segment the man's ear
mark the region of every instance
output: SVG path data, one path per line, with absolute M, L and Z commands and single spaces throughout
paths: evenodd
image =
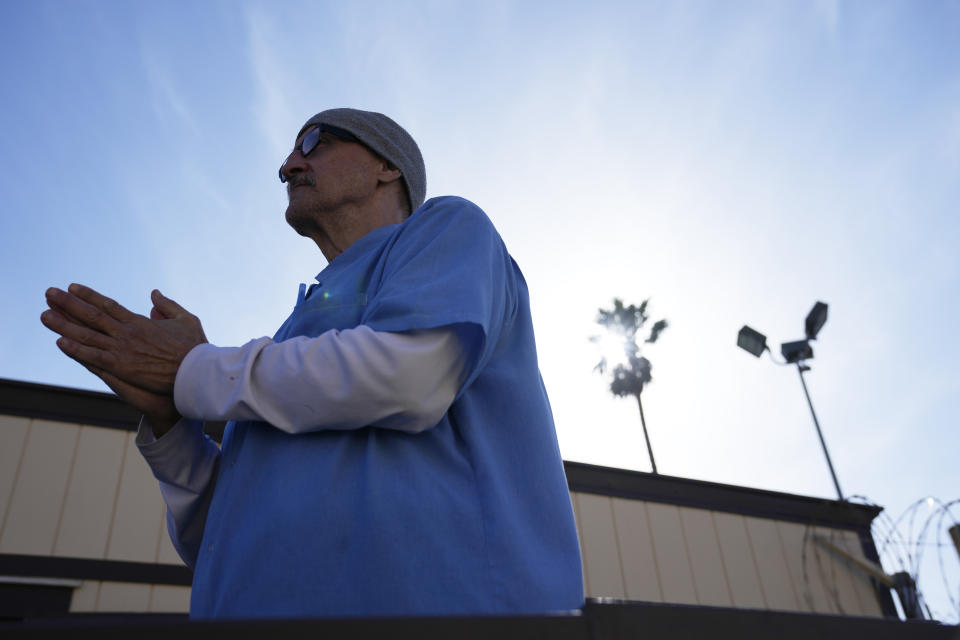
M 381 183 L 388 183 L 396 181 L 402 177 L 402 172 L 386 160 L 382 160 L 378 177 L 378 181 Z

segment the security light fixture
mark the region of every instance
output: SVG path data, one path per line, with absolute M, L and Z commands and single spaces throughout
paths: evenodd
M 739 346 L 758 358 L 767 348 L 766 341 L 766 337 L 760 333 L 746 325 L 744 325 L 739 332 L 737 342 Z
M 816 339 L 817 335 L 827 320 L 827 316 L 828 304 L 817 301 L 805 319 L 805 330 L 807 339 L 812 340 Z
M 826 322 L 828 305 L 822 302 L 817 301 L 807 316 L 805 322 L 805 328 L 807 339 L 781 344 L 781 352 L 787 363 L 779 364 L 796 364 L 804 393 L 809 406 L 816 430 L 823 449 L 828 467 L 840 501 L 844 500 L 819 424 L 804 378 L 804 373 L 811 369 L 803 361 L 813 358 L 813 351 L 809 341 L 814 340 Z M 758 357 L 768 348 L 766 344 L 766 337 L 748 326 L 744 325 L 739 332 L 737 342 L 738 346 Z
M 781 344 L 781 352 L 787 363 L 796 363 L 802 360 L 813 358 L 813 351 L 808 340 L 791 342 Z

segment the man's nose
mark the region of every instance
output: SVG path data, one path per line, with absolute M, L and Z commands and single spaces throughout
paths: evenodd
M 290 153 L 279 170 L 281 174 L 287 181 L 294 175 L 304 172 L 306 168 L 305 161 L 301 152 L 297 148 Z

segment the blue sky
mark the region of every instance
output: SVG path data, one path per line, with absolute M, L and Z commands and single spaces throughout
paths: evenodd
M 660 473 L 825 497 L 835 496 L 795 371 L 753 358 L 734 345 L 744 322 L 764 332 L 773 345 L 803 337 L 803 318 L 817 299 L 831 306 L 807 380 L 844 492 L 866 495 L 896 516 L 921 497 L 959 498 L 960 343 L 955 333 L 960 302 L 960 67 L 960 2 L 633 2 L 627 3 L 431 2 L 175 2 L 151 3 L 60 1 L 0 3 L 1 102 L 0 185 L 4 198 L 0 285 L 9 311 L 0 317 L 0 377 L 103 390 L 98 380 L 60 354 L 39 320 L 45 287 L 84 281 L 143 313 L 156 286 L 201 317 L 210 341 L 227 346 L 272 333 L 292 307 L 299 282 L 308 282 L 325 264 L 317 248 L 283 223 L 285 195 L 275 173 L 303 120 L 326 107 L 353 106 L 385 112 L 408 128 L 422 146 L 428 169 L 428 197 L 456 193 L 484 207 L 524 271 L 530 287 L 543 375 L 551 397 L 564 458 L 648 471 L 635 404 L 610 397 L 594 367 L 595 310 L 617 296 L 636 302 L 650 296 L 652 312 L 672 325 L 648 351 L 655 378 L 643 398 Z M 957 620 L 934 563 L 920 578 L 941 617 Z M 955 590 L 960 572 L 949 548 L 944 562 Z

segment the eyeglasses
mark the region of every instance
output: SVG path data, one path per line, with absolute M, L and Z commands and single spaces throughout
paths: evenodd
M 347 130 L 334 126 L 326 124 L 319 124 L 308 130 L 303 136 L 300 143 L 294 147 L 294 151 L 300 150 L 302 156 L 306 157 L 316 148 L 320 141 L 320 137 L 321 133 L 327 133 L 343 141 L 352 142 L 363 144 L 359 139 Z M 279 178 L 282 183 L 286 183 L 287 179 L 284 174 L 283 170 L 286 165 L 286 160 L 279 170 Z

